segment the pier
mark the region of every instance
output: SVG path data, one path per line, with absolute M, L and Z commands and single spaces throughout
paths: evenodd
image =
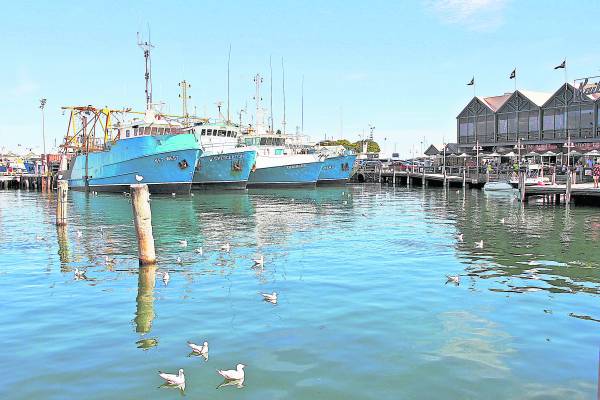
M 41 190 L 45 190 L 46 186 L 51 190 L 56 188 L 56 175 L 50 175 L 46 177 L 46 182 L 44 182 L 44 176 L 39 174 L 9 174 L 5 173 L 0 175 L 0 189 L 18 189 Z

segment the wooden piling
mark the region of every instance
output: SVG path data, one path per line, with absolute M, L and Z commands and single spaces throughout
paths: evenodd
M 466 168 L 464 168 L 463 171 L 463 177 L 462 184 L 464 190 L 466 187 Z
M 571 200 L 571 196 L 572 178 L 572 174 L 568 172 L 567 177 L 566 185 L 565 202 L 567 204 L 569 204 Z
M 393 167 L 392 184 L 392 186 L 396 187 L 396 169 L 394 165 Z
M 68 186 L 68 181 L 60 181 L 58 184 L 58 188 L 56 212 L 56 226 L 63 226 L 67 225 L 67 208 Z
M 151 217 L 151 210 L 149 202 L 149 192 L 147 184 L 133 184 L 130 188 L 132 206 L 135 226 L 138 243 L 138 256 L 140 265 L 150 265 L 156 263 L 156 258 L 153 235 Z
M 518 183 L 520 198 L 521 202 L 526 202 L 526 180 L 524 171 L 520 171 L 519 174 L 519 179 Z

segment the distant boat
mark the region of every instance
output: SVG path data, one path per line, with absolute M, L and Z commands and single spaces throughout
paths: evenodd
M 300 153 L 291 147 L 286 145 L 286 136 L 275 133 L 266 133 L 260 134 L 250 133 L 243 138 L 245 144 L 256 149 L 258 153 L 255 167 L 250 174 L 247 187 L 266 187 L 270 186 L 289 187 L 315 186 L 324 164 L 323 157 L 315 153 L 311 154 Z
M 342 184 L 347 183 L 351 176 L 356 158 L 357 156 L 352 152 L 341 147 L 342 148 L 336 148 L 320 147 L 320 152 L 326 156 L 322 169 L 319 175 L 317 183 L 318 185 L 331 184 Z
M 198 141 L 192 133 L 183 133 L 181 124 L 163 119 L 149 108 L 142 120 L 134 120 L 128 123 L 113 125 L 114 138 L 102 144 L 96 144 L 87 154 L 82 149 L 72 162 L 67 175 L 70 188 L 77 190 L 91 190 L 101 192 L 118 192 L 129 191 L 130 184 L 137 184 L 136 176 L 143 176 L 143 183 L 148 185 L 151 193 L 171 193 L 190 192 L 193 175 L 201 152 Z
M 193 188 L 245 189 L 252 169 L 255 165 L 257 153 L 255 149 L 238 146 L 240 135 L 239 127 L 222 122 L 197 125 L 192 130 L 199 141 L 203 152 L 199 159 L 193 179 Z

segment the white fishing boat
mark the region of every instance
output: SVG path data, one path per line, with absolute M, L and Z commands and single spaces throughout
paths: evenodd
M 500 181 L 496 182 L 488 182 L 485 184 L 483 189 L 486 191 L 510 191 L 514 190 L 514 187 L 508 182 L 503 181 Z

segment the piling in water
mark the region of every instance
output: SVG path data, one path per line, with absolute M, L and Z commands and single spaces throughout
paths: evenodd
M 135 184 L 130 186 L 131 200 L 132 204 L 134 221 L 138 243 L 138 256 L 140 265 L 149 265 L 156 263 L 156 258 L 151 219 L 151 211 L 149 201 L 149 192 L 147 184 Z
M 58 184 L 57 193 L 56 220 L 56 226 L 65 226 L 67 223 L 67 208 L 68 186 L 68 181 L 59 181 Z

